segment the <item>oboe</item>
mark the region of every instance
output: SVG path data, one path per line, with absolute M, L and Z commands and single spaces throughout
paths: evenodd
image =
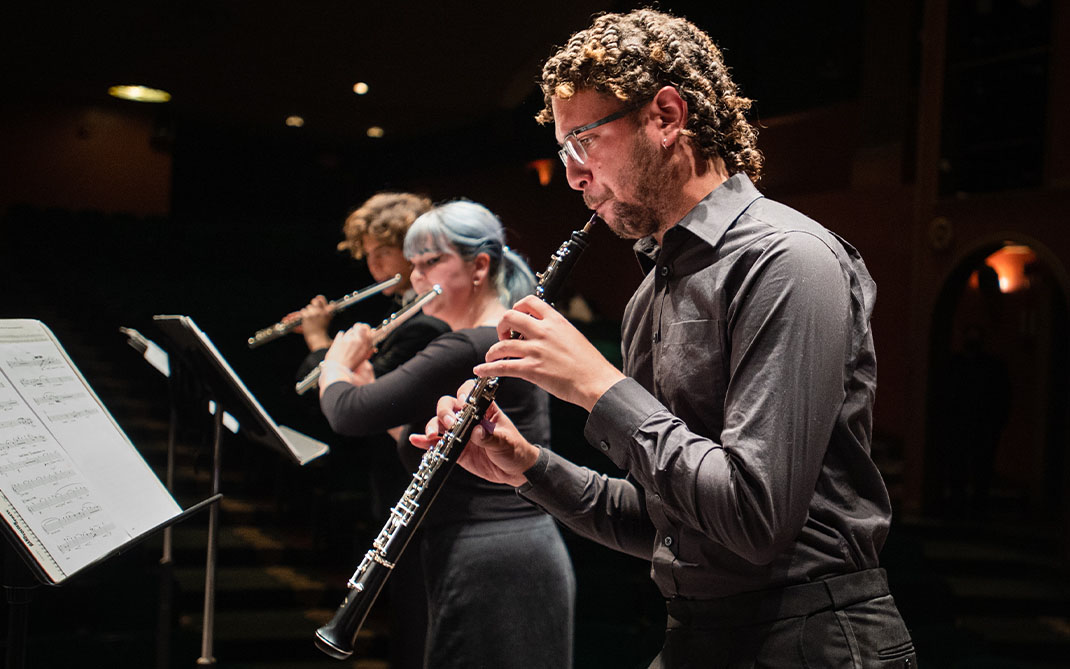
M 399 326 L 418 313 L 420 309 L 442 292 L 440 286 L 436 284 L 429 290 L 404 307 L 387 318 L 376 328 L 372 332 L 372 344 L 378 344 Z M 303 394 L 317 384 L 322 371 L 322 362 L 296 384 L 295 391 L 299 394 Z
M 346 295 L 328 303 L 328 307 L 333 307 L 334 313 L 338 313 L 351 306 L 365 299 L 399 283 L 403 278 L 399 273 L 384 281 Z M 254 348 L 288 334 L 301 324 L 303 320 L 300 316 L 293 319 L 281 321 L 269 327 L 259 330 L 247 340 L 249 348 Z
M 478 380 L 466 399 L 464 407 L 455 414 L 455 423 L 423 456 L 412 480 L 395 506 L 391 508 L 389 518 L 347 583 L 348 594 L 330 622 L 316 631 L 315 641 L 318 648 L 335 659 L 344 659 L 352 655 L 354 642 L 370 609 L 407 544 L 423 519 L 456 463 L 476 426 L 482 421 L 487 409 L 493 401 L 499 385 L 498 377 L 483 377 Z M 534 294 L 549 304 L 554 301 L 565 279 L 588 244 L 588 234 L 597 216 L 592 216 L 582 230 L 573 231 L 570 238 L 555 251 L 545 271 L 537 276 L 539 280 Z

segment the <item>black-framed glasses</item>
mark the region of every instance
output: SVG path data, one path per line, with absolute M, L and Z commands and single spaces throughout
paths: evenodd
M 641 107 L 647 100 L 623 108 L 607 116 L 580 127 L 576 128 L 566 135 L 558 152 L 561 161 L 566 166 L 570 157 L 577 165 L 585 165 L 588 156 L 584 142 L 578 135 L 621 118 Z

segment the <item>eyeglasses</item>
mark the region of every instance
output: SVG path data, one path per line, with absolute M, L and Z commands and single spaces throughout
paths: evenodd
M 587 138 L 580 139 L 578 135 L 600 126 L 622 118 L 645 104 L 646 99 L 639 103 L 625 107 L 603 118 L 575 129 L 566 135 L 558 152 L 561 161 L 567 167 L 569 157 L 578 165 L 585 165 L 588 155 L 585 146 Z

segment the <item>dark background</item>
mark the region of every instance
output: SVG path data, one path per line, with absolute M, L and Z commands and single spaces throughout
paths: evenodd
M 134 327 L 153 339 L 152 314 L 188 314 L 207 333 L 276 420 L 329 440 L 325 426 L 290 390 L 303 345 L 296 336 L 250 352 L 244 340 L 320 292 L 332 299 L 371 283 L 363 265 L 334 251 L 346 213 L 383 189 L 417 190 L 439 201 L 462 196 L 484 203 L 503 218 L 513 245 L 541 270 L 553 249 L 588 218 L 580 198 L 564 181 L 552 132 L 531 120 L 543 103 L 535 83 L 541 62 L 597 11 L 627 11 L 637 2 L 578 2 L 517 6 L 495 3 L 171 2 L 35 3 L 10 8 L 0 28 L 0 317 L 37 317 L 52 326 L 90 380 L 116 379 L 115 398 L 134 394 L 149 405 L 112 407 L 116 417 L 156 467 L 161 432 L 138 428 L 145 413 L 167 424 L 167 392 L 116 334 L 119 326 Z M 1057 666 L 1070 646 L 1067 585 L 1067 328 L 1070 156 L 1067 139 L 1070 17 L 1066 4 L 1044 0 L 843 1 L 795 3 L 665 2 L 660 8 L 685 15 L 711 34 L 752 106 L 768 168 L 758 187 L 848 238 L 862 253 L 880 288 L 873 324 L 881 366 L 874 449 L 898 510 L 885 559 L 901 607 L 929 666 Z M 302 565 L 347 564 L 382 522 L 362 501 L 370 485 L 363 472 L 348 477 L 337 470 L 372 466 L 337 448 L 330 462 L 301 470 L 242 441 L 228 440 L 228 489 L 267 505 L 247 518 L 231 507 L 231 522 L 286 533 L 298 528 L 356 535 L 297 559 Z M 1010 415 L 991 463 L 994 484 L 986 510 L 949 497 L 953 470 L 971 457 L 949 446 L 940 374 L 959 347 L 965 326 L 982 321 L 991 329 L 990 346 L 1011 368 Z M 580 581 L 577 666 L 644 666 L 659 644 L 663 614 L 644 565 L 569 537 Z M 598 317 L 582 327 L 608 356 L 616 356 L 623 305 L 641 278 L 627 243 L 598 228 L 572 283 Z M 1003 295 L 990 312 L 969 277 L 987 256 L 1011 244 L 1031 248 L 1030 290 Z M 614 473 L 581 439 L 583 412 L 555 403 L 555 447 L 588 465 Z M 157 603 L 156 594 L 123 586 L 120 576 L 146 571 L 136 552 L 120 567 L 103 566 L 84 592 L 123 592 L 124 611 Z M 189 415 L 183 436 L 191 478 L 175 494 L 191 501 L 205 490 L 204 421 Z M 155 85 L 173 92 L 171 103 L 154 106 L 109 99 L 106 88 L 119 82 Z M 175 605 L 178 635 L 197 636 L 196 602 Z M 390 307 L 375 298 L 351 310 L 345 319 L 378 322 Z M 129 626 L 104 610 L 91 616 L 120 643 Z M 51 645 L 35 619 L 30 657 Z M 73 596 L 61 591 L 42 598 L 62 608 Z M 536 161 L 549 161 L 549 182 L 540 184 Z M 283 125 L 291 113 L 306 119 L 301 129 Z M 350 91 L 358 79 L 372 87 L 364 97 Z M 373 123 L 385 129 L 379 140 L 364 135 Z M 257 655 L 238 644 L 229 658 Z M 286 552 L 260 560 L 286 563 Z

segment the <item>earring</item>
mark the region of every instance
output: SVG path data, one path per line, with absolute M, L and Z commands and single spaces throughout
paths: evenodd
M 669 138 L 665 137 L 662 140 L 662 142 L 663 148 L 667 149 L 668 147 L 668 139 Z

